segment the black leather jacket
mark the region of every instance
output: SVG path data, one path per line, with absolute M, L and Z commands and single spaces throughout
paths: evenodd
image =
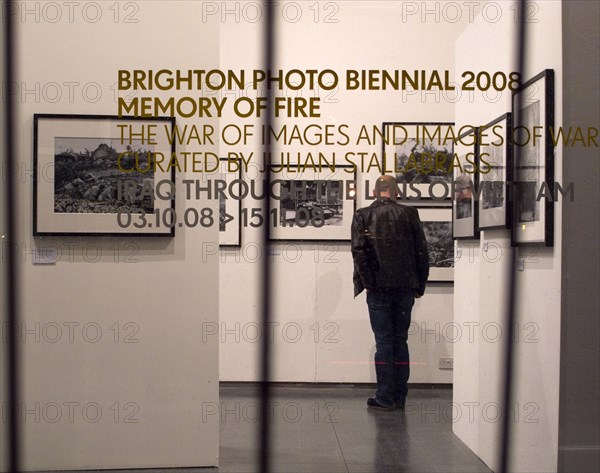
M 429 274 L 429 260 L 427 244 L 418 212 L 415 208 L 397 203 L 395 200 L 385 199 L 378 199 L 369 206 L 358 210 L 353 217 L 351 236 L 351 246 L 354 263 L 354 296 L 358 295 L 365 289 L 396 288 L 394 287 L 413 288 L 419 296 L 424 294 L 426 282 Z

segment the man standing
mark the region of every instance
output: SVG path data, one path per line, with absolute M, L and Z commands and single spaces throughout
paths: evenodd
M 366 289 L 370 321 L 376 343 L 375 364 L 377 387 L 375 397 L 367 400 L 368 407 L 385 410 L 404 409 L 407 392 L 407 384 L 410 372 L 407 339 L 414 299 L 423 296 L 429 272 L 429 257 L 423 229 L 416 209 L 395 202 L 399 192 L 395 177 L 384 175 L 377 179 L 374 192 L 376 199 L 369 207 L 361 208 L 355 213 L 352 224 L 352 253 L 354 261 L 354 297 Z

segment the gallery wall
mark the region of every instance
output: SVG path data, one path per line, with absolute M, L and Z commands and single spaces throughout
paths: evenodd
M 497 470 L 500 441 L 500 403 L 502 398 L 503 350 L 507 327 L 505 323 L 507 288 L 507 273 L 512 252 L 517 251 L 523 270 L 516 273 L 517 292 L 515 336 L 515 384 L 513 404 L 510 408 L 512 436 L 512 472 L 556 471 L 558 450 L 558 404 L 559 396 L 560 334 L 562 219 L 560 203 L 554 206 L 554 247 L 522 247 L 511 251 L 510 231 L 506 230 L 483 231 L 479 240 L 459 242 L 458 247 L 470 258 L 460 258 L 455 269 L 454 321 L 460 325 L 477 324 L 481 329 L 474 340 L 464 339 L 455 344 L 454 393 L 454 432 L 493 470 Z M 490 22 L 479 16 L 456 41 L 455 60 L 457 70 L 515 71 L 516 58 L 514 9 L 508 4 L 502 4 L 502 15 L 498 22 Z M 535 11 L 528 9 L 528 21 L 526 80 L 546 69 L 555 69 L 555 126 L 562 126 L 562 63 L 561 2 L 535 2 Z M 511 109 L 511 93 L 505 92 L 495 99 L 458 102 L 456 109 L 456 122 L 460 124 L 485 125 Z M 557 146 L 554 153 L 555 180 L 562 183 L 562 148 Z
M 218 321 L 218 262 L 202 260 L 203 242 L 215 240 L 216 228 L 177 228 L 175 238 L 77 237 L 32 237 L 32 173 L 33 113 L 63 114 L 117 115 L 116 86 L 118 69 L 170 69 L 218 66 L 218 26 L 208 24 L 199 29 L 200 5 L 194 1 L 163 2 L 16 2 L 18 72 L 16 88 L 3 90 L 16 96 L 19 225 L 18 256 L 22 287 L 21 324 L 22 419 L 24 468 L 28 470 L 218 466 L 218 419 L 205 413 L 218 403 L 218 343 L 211 341 L 199 343 L 203 324 Z M 58 249 L 55 264 L 32 264 L 35 250 L 49 247 Z M 215 208 L 215 204 L 177 199 L 178 214 L 191 206 Z M 177 150 L 196 151 L 195 144 Z M 178 186 L 187 174 L 177 173 Z M 40 179 L 52 179 L 53 174 L 42 174 Z M 8 414 L 3 403 L 3 425 Z M 3 341 L 8 336 L 3 325 Z
M 271 259 L 275 279 L 270 294 L 273 303 L 273 327 L 263 331 L 274 343 L 273 376 L 276 381 L 309 382 L 375 382 L 372 362 L 375 346 L 369 323 L 364 293 L 353 298 L 352 263 L 349 242 L 287 241 L 274 243 L 268 256 L 256 242 L 261 239 L 256 229 L 243 228 L 241 249 L 224 249 L 216 256 L 220 262 L 220 323 L 205 336 L 218 339 L 220 346 L 220 380 L 225 381 L 253 381 L 258 379 L 258 359 L 260 347 L 259 305 L 261 257 Z M 448 71 L 452 80 L 457 80 L 453 56 L 453 41 L 469 22 L 468 10 L 464 9 L 457 20 L 456 11 L 443 9 L 441 2 L 425 2 L 422 7 L 434 13 L 407 11 L 400 2 L 318 2 L 310 6 L 298 1 L 294 6 L 283 3 L 276 10 L 276 69 L 324 70 L 333 68 L 343 79 L 346 69 L 403 70 Z M 277 96 L 320 97 L 320 116 L 315 118 L 280 118 L 274 123 L 278 126 L 297 124 L 301 129 L 309 124 L 336 126 L 347 124 L 354 135 L 361 125 L 380 125 L 384 122 L 452 122 L 456 92 L 441 91 L 346 90 L 341 87 L 335 91 L 277 90 Z M 416 301 L 409 339 L 411 354 L 411 383 L 451 383 L 452 371 L 438 368 L 440 356 L 452 355 L 457 333 L 452 321 L 453 288 L 451 283 L 430 283 L 424 298 Z M 255 69 L 263 63 L 260 39 L 263 25 L 250 9 L 236 18 L 233 12 L 223 16 L 222 11 L 209 17 L 210 21 L 221 21 L 221 69 Z M 381 142 L 371 145 L 301 145 L 297 141 L 288 146 L 275 145 L 273 162 L 280 161 L 280 152 L 303 153 L 331 155 L 335 151 L 338 164 L 347 152 L 367 151 L 381 156 Z M 365 180 L 374 181 L 380 172 L 365 165 L 358 173 L 358 207 L 371 204 L 365 198 Z M 260 121 L 244 120 L 229 114 L 222 122 L 260 125 Z M 259 206 L 260 202 L 247 198 L 243 203 L 248 210 Z M 249 180 L 263 177 L 254 167 L 246 173 Z M 261 147 L 249 145 L 245 150 L 260 156 Z M 221 155 L 225 157 L 231 148 L 221 145 Z

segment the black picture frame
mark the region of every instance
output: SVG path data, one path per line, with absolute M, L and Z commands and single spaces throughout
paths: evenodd
M 479 209 L 478 216 L 480 230 L 501 229 L 511 228 L 512 218 L 512 201 L 509 186 L 513 179 L 512 114 L 509 112 L 498 117 L 480 128 L 480 167 L 478 175 L 480 189 L 478 205 Z
M 453 169 L 453 184 L 454 194 L 452 198 L 452 230 L 454 239 L 479 239 L 478 216 L 478 189 L 479 185 L 478 176 L 480 163 L 479 156 L 479 127 L 473 127 L 459 135 L 455 148 L 457 155 Z
M 399 186 L 400 194 L 398 200 L 406 203 L 423 201 L 444 202 L 449 204 L 452 197 L 450 191 L 453 174 L 452 164 L 454 155 L 454 143 L 453 122 L 383 122 L 382 129 L 385 139 L 382 140 L 382 161 L 385 172 L 395 176 Z M 426 162 L 433 162 L 432 169 Z
M 175 117 L 142 118 L 103 115 L 35 114 L 33 122 L 33 236 L 114 236 L 173 237 L 175 233 L 175 166 L 168 166 L 175 151 L 175 141 L 172 134 L 175 127 Z M 146 136 L 132 139 L 128 125 L 135 127 L 134 133 L 141 132 L 141 127 L 146 127 Z M 161 194 L 167 198 L 158 198 L 157 184 L 162 187 Z M 160 158 L 162 165 L 156 165 Z
M 271 165 L 269 169 L 271 181 L 270 212 L 268 220 L 270 226 L 269 233 L 269 241 L 347 242 L 351 241 L 351 224 L 356 208 L 356 193 L 357 171 L 355 166 L 347 165 L 338 165 L 316 169 L 312 167 L 288 166 Z M 313 225 L 312 219 L 315 215 L 315 209 L 323 213 L 324 223 L 321 227 Z M 318 216 L 317 225 L 322 220 Z
M 219 196 L 219 247 L 224 248 L 240 248 L 242 243 L 242 216 L 243 198 L 235 199 L 231 197 L 232 192 L 224 192 L 227 198 L 223 199 L 222 195 Z M 233 181 L 242 181 L 242 164 L 238 161 L 233 161 L 235 170 L 230 170 L 230 166 L 231 160 L 227 158 L 220 158 L 220 172 L 218 178 L 224 180 L 229 190 Z
M 511 240 L 513 246 L 530 245 L 537 245 L 552 247 L 554 242 L 554 147 L 550 130 L 554 128 L 555 111 L 554 113 L 554 70 L 546 69 L 523 84 L 512 95 L 513 139 L 513 174 L 512 199 L 513 207 Z

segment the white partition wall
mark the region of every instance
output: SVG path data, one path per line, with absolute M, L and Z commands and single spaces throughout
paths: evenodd
M 33 113 L 62 114 L 117 115 L 117 70 L 210 67 L 218 67 L 218 26 L 198 26 L 201 19 L 200 4 L 191 1 L 164 2 L 17 2 L 18 62 L 16 93 L 18 105 L 17 129 L 21 244 L 18 250 L 23 287 L 21 335 L 23 402 L 18 408 L 22 419 L 24 467 L 28 470 L 46 470 L 218 466 L 218 420 L 204 415 L 207 407 L 218 403 L 218 343 L 201 339 L 204 325 L 218 321 L 218 263 L 203 258 L 206 242 L 218 242 L 217 227 L 176 228 L 175 238 L 79 237 L 32 237 L 32 185 Z M 213 202 L 186 201 L 181 180 L 204 178 L 199 174 L 179 172 L 176 177 L 178 194 L 175 208 L 180 215 L 189 207 L 217 209 Z M 36 248 L 58 248 L 55 264 L 32 264 Z M 197 151 L 195 143 L 178 145 L 178 151 Z M 40 178 L 53 179 L 51 171 Z M 219 124 L 205 118 L 202 123 Z M 180 96 L 183 91 L 167 92 Z
M 528 472 L 556 471 L 558 450 L 558 417 L 559 395 L 561 274 L 561 206 L 555 204 L 554 248 L 518 248 L 520 259 L 524 260 L 524 270 L 517 273 L 518 291 L 515 354 L 516 363 L 514 402 L 510 409 L 513 433 L 511 471 Z M 483 231 L 480 241 L 459 243 L 464 253 L 469 250 L 473 256 L 470 260 L 462 260 L 457 263 L 454 305 L 454 321 L 460 324 L 477 324 L 477 338 L 474 342 L 464 339 L 455 345 L 454 397 L 455 409 L 454 432 L 493 470 L 498 469 L 498 453 L 501 423 L 498 410 L 502 397 L 502 358 L 505 336 L 498 337 L 497 327 L 505 334 L 506 273 L 512 253 L 509 230 Z M 495 3 L 502 6 L 497 22 L 480 15 L 456 41 L 455 59 L 457 70 L 490 71 L 513 71 L 516 63 L 516 25 L 512 3 Z M 525 81 L 545 69 L 554 69 L 556 81 L 555 94 L 555 127 L 562 125 L 562 61 L 561 2 L 535 2 L 535 21 L 528 22 L 527 64 L 524 73 Z M 485 125 L 511 109 L 511 93 L 507 92 L 475 96 L 475 100 L 462 100 L 456 104 L 456 124 Z M 562 150 L 560 146 L 555 151 L 555 180 L 562 183 Z

